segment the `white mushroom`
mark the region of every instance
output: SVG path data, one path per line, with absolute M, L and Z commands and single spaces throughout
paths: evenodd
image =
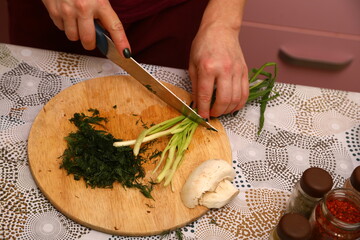
M 205 206 L 209 208 L 220 208 L 227 204 L 228 203 L 239 194 L 239 190 L 235 188 L 231 182 L 227 180 L 222 180 L 218 185 L 214 192 L 205 192 L 199 200 L 199 204 Z
M 229 182 L 234 179 L 235 173 L 231 165 L 224 160 L 218 159 L 212 159 L 204 162 L 191 172 L 181 191 L 181 198 L 185 206 L 192 208 L 198 205 L 202 205 L 209 208 L 219 208 L 225 205 L 233 199 L 240 192 Z

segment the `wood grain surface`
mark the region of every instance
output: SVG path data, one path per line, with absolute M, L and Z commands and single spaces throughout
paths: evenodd
M 28 155 L 31 172 L 39 188 L 56 209 L 71 219 L 87 227 L 110 234 L 132 236 L 142 236 L 158 234 L 184 226 L 206 213 L 208 209 L 200 206 L 190 210 L 182 204 L 179 192 L 187 177 L 193 169 L 205 160 L 221 158 L 231 162 L 232 157 L 228 138 L 222 125 L 218 120 L 211 120 L 211 124 L 217 128 L 220 132 L 213 132 L 202 127 L 198 127 L 181 166 L 176 173 L 173 180 L 174 192 L 169 187 L 165 187 L 161 184 L 156 185 L 152 193 L 155 200 L 147 199 L 136 189 L 125 189 L 116 182 L 113 189 L 87 188 L 83 180 L 77 181 L 63 169 L 59 168 L 61 161 L 60 157 L 66 148 L 65 136 L 76 129 L 68 120 L 77 112 L 87 113 L 88 108 L 96 108 L 100 111 L 100 115 L 108 118 L 107 129 L 114 137 L 126 140 L 135 139 L 144 128 L 138 121 L 148 124 L 158 123 L 179 115 L 177 111 L 170 107 L 129 76 L 112 76 L 87 80 L 68 88 L 61 92 L 47 103 L 40 112 L 33 123 L 28 140 Z M 165 84 L 186 102 L 190 102 L 190 94 L 185 91 L 169 84 Z M 156 163 L 149 161 L 144 166 L 147 174 L 145 179 L 156 178 L 151 172 L 155 167 Z M 153 146 L 161 151 L 166 145 L 168 138 L 164 137 Z

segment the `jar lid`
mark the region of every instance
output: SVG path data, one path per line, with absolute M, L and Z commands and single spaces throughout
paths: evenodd
M 324 196 L 327 192 L 331 190 L 333 185 L 333 181 L 331 176 L 328 172 L 321 168 L 315 167 L 311 167 L 304 171 L 304 172 L 300 180 L 300 185 L 303 191 L 310 196 L 316 198 L 320 198 Z
M 351 184 L 353 187 L 355 189 L 360 192 L 360 166 L 359 166 L 355 168 L 351 175 L 350 180 Z
M 311 233 L 311 227 L 309 221 L 303 216 L 299 214 L 295 213 L 289 213 L 282 216 L 277 226 L 276 231 L 280 239 L 285 240 L 305 240 L 310 239 Z

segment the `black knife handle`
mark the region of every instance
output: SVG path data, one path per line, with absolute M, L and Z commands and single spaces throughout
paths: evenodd
M 106 57 L 108 50 L 108 44 L 105 36 L 106 32 L 97 22 L 98 21 L 94 21 L 95 26 L 96 38 L 96 44 L 97 48 L 101 51 L 102 55 L 103 53 Z

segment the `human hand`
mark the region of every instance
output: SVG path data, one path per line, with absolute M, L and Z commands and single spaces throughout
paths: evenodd
M 239 42 L 238 36 L 238 32 L 232 29 L 222 25 L 213 25 L 200 29 L 193 41 L 190 55 L 189 68 L 189 73 L 192 83 L 193 100 L 200 116 L 207 119 L 211 116 L 217 117 L 224 114 L 236 112 L 244 106 L 249 95 L 248 71 Z M 215 84 L 216 86 L 216 100 L 211 108 L 212 96 Z
M 87 50 L 91 50 L 95 48 L 96 44 L 96 37 L 95 32 L 94 19 L 99 19 L 106 31 L 108 31 L 118 51 L 122 53 L 125 48 L 131 49 L 122 24 L 114 10 L 112 8 L 108 0 L 42 0 L 49 13 L 50 16 L 54 23 L 59 29 L 64 31 L 68 39 L 72 41 L 80 40 L 83 46 Z

